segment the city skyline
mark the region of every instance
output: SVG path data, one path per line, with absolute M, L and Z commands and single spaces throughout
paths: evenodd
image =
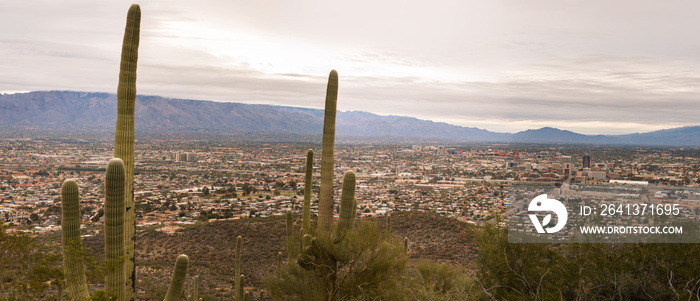
M 697 82 L 700 59 L 693 37 L 698 24 L 693 15 L 700 4 L 687 1 L 668 5 L 652 1 L 604 1 L 478 2 L 439 1 L 428 4 L 355 2 L 343 3 L 270 1 L 262 3 L 211 1 L 192 3 L 181 1 L 141 1 L 143 14 L 137 88 L 139 94 L 181 98 L 322 108 L 326 77 L 332 68 L 340 74 L 339 109 L 365 111 L 383 115 L 402 115 L 501 132 L 514 132 L 548 126 L 586 134 L 612 134 L 642 132 L 700 124 Z M 6 59 L 0 62 L 0 93 L 45 90 L 115 92 L 120 48 L 126 12 L 131 2 L 111 1 L 100 3 L 78 0 L 67 2 L 36 1 L 7 3 L 0 14 L 0 52 Z

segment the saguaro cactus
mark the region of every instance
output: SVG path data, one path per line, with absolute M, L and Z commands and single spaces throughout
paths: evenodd
M 114 158 L 109 161 L 107 168 L 105 179 L 105 201 L 104 205 L 105 237 L 105 257 L 107 261 L 110 272 L 105 274 L 105 291 L 109 294 L 117 295 L 118 300 L 124 300 L 126 288 L 126 275 L 124 272 L 124 224 L 125 204 L 124 200 L 125 172 L 124 166 L 122 160 L 118 158 Z
M 331 229 L 333 221 L 333 195 L 334 157 L 335 124 L 336 118 L 336 112 L 338 88 L 338 75 L 336 71 L 332 70 L 329 75 L 325 105 L 323 133 L 321 167 L 321 182 L 318 211 L 318 227 L 319 231 L 328 233 Z
M 292 262 L 295 257 L 294 246 L 294 238 L 293 219 L 293 215 L 291 210 L 287 210 L 286 215 L 286 224 L 287 248 L 288 262 Z
M 192 300 L 198 301 L 200 299 L 199 296 L 199 286 L 200 278 L 198 274 L 197 276 L 195 276 L 192 295 L 191 301 Z
M 82 241 L 80 235 L 80 212 L 79 189 L 76 181 L 72 179 L 63 181 L 61 194 L 62 206 L 62 220 L 61 224 L 62 228 L 63 264 L 64 274 L 66 281 L 67 289 L 67 293 L 70 300 L 88 300 L 89 296 L 84 267 L 84 260 L 82 254 Z
M 122 47 L 119 80 L 117 91 L 118 102 L 117 107 L 117 120 L 115 134 L 115 142 L 114 157 L 122 159 L 124 163 L 126 179 L 125 188 L 126 197 L 125 204 L 126 208 L 125 231 L 124 237 L 126 252 L 126 264 L 125 271 L 127 278 L 126 287 L 129 294 L 128 299 L 133 299 L 135 292 L 135 257 L 134 250 L 135 228 L 135 208 L 133 195 L 134 153 L 134 120 L 136 89 L 136 74 L 140 33 L 141 11 L 139 5 L 133 3 L 128 12 Z
M 176 261 L 175 268 L 168 291 L 164 300 L 167 301 L 175 301 L 180 300 L 183 290 L 189 259 L 186 255 L 183 254 L 178 256 Z
M 302 221 L 302 226 L 303 234 L 307 234 L 311 233 L 310 217 L 311 213 L 310 207 L 311 203 L 312 174 L 313 170 L 313 150 L 309 149 L 307 152 L 306 166 L 305 175 L 304 200 L 303 206 Z
M 126 300 L 128 297 L 126 293 L 126 275 L 124 271 L 124 217 L 126 209 L 124 201 L 125 171 L 122 159 L 114 158 L 108 164 L 105 179 L 104 229 L 105 237 L 105 257 L 107 261 L 108 269 L 105 275 L 105 292 L 109 295 L 115 296 L 117 300 Z M 82 255 L 82 242 L 80 236 L 80 223 L 79 190 L 77 184 L 74 180 L 66 180 L 62 187 L 62 220 L 64 267 L 65 278 L 70 300 L 89 300 L 90 296 L 88 292 Z M 185 255 L 181 255 L 176 266 L 176 274 L 173 279 L 184 279 L 187 258 Z M 185 260 L 185 270 L 182 269 L 182 260 Z M 171 289 L 177 292 L 177 287 Z M 180 282 L 174 282 L 177 286 Z M 183 291 L 180 286 L 179 292 Z
M 331 238 L 334 243 L 338 243 L 343 240 L 348 230 L 353 230 L 356 208 L 355 190 L 356 182 L 355 173 L 352 171 L 347 171 L 344 176 L 342 185 L 340 211 L 339 218 Z

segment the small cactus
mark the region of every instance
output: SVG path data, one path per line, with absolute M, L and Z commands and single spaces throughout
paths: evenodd
M 186 255 L 183 254 L 178 256 L 176 261 L 175 268 L 171 281 L 170 285 L 164 300 L 167 301 L 175 301 L 179 300 L 182 295 L 186 274 L 189 260 Z
M 352 171 L 347 171 L 344 176 L 341 195 L 341 201 L 339 218 L 331 238 L 334 243 L 340 243 L 346 235 L 347 231 L 353 229 L 356 209 L 355 188 L 356 184 L 355 173 Z
M 191 300 L 199 300 L 199 285 L 200 279 L 199 275 L 197 275 L 194 280 L 194 284 L 192 296 Z
M 279 279 L 281 275 L 280 276 L 282 265 L 282 256 L 283 256 L 281 252 L 278 252 L 277 257 L 277 278 Z
M 81 252 L 82 248 L 82 241 L 80 237 L 80 210 L 79 189 L 76 181 L 72 179 L 63 181 L 61 194 L 62 206 L 62 220 L 61 224 L 62 228 L 63 264 L 64 274 L 66 281 L 67 289 L 67 293 L 70 300 L 84 300 L 89 299 L 89 295 L 86 280 L 83 257 Z
M 119 300 L 123 300 L 126 292 L 126 275 L 124 269 L 124 215 L 126 210 L 124 200 L 124 194 L 125 170 L 122 160 L 118 158 L 114 158 L 109 161 L 105 177 L 105 200 L 104 207 L 105 239 L 105 258 L 110 266 L 110 272 L 105 274 L 105 292 L 111 295 L 116 295 Z

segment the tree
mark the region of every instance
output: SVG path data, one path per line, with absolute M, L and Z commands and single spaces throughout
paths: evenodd
M 40 219 L 39 215 L 37 213 L 33 213 L 30 215 L 30 219 L 33 223 L 37 223 Z

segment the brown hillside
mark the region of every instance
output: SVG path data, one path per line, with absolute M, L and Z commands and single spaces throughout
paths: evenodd
M 246 276 L 246 285 L 248 289 L 261 288 L 265 277 L 275 270 L 277 253 L 281 252 L 286 255 L 284 218 L 280 217 L 255 218 L 239 220 L 226 220 L 172 227 L 152 226 L 137 230 L 136 244 L 137 250 L 137 270 L 140 287 L 152 293 L 160 292 L 164 293 L 167 288 L 175 258 L 180 254 L 187 254 L 191 260 L 187 275 L 199 275 L 202 283 L 201 289 L 204 293 L 221 298 L 231 298 L 233 285 L 235 246 L 235 240 L 238 235 L 243 236 L 242 261 L 242 271 Z M 391 219 L 391 229 L 393 234 L 401 238 L 407 237 L 409 241 L 409 253 L 412 263 L 421 258 L 441 262 L 445 262 L 471 270 L 475 257 L 475 245 L 471 226 L 455 219 L 446 218 L 433 213 L 409 212 L 394 212 Z M 99 259 L 103 258 L 104 247 L 102 235 L 85 238 L 85 247 Z M 386 216 L 366 219 L 379 223 L 381 228 L 385 228 Z M 50 235 L 50 240 L 60 240 L 60 235 Z M 296 220 L 295 228 L 300 228 L 301 220 Z M 192 281 L 192 277 L 188 277 L 188 287 Z

